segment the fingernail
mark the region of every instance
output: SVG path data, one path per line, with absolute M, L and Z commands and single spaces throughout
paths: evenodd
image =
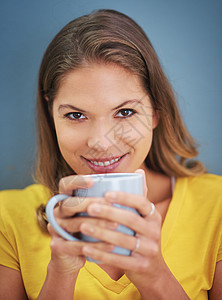
M 107 192 L 106 195 L 107 199 L 112 202 L 116 199 L 116 192 L 112 192 L 114 191 L 110 192 Z
M 90 213 L 97 214 L 101 212 L 101 206 L 97 204 L 92 204 L 89 208 L 89 215 Z
M 88 255 L 93 253 L 93 249 L 91 247 L 85 246 L 84 245 L 83 250 L 84 254 L 87 254 Z
M 93 183 L 94 182 L 93 178 L 89 177 L 85 176 L 87 177 L 83 176 L 82 179 L 83 177 L 83 184 L 88 185 L 89 183 Z
M 94 231 L 94 227 L 87 225 L 83 226 L 82 225 L 82 229 L 83 233 L 93 233 Z
M 105 250 L 109 252 L 112 252 L 115 248 L 115 246 L 110 244 L 111 245 L 107 245 Z
M 119 225 L 117 222 L 111 222 L 109 223 L 108 224 L 108 229 L 112 229 L 110 230 L 114 229 L 117 229 Z

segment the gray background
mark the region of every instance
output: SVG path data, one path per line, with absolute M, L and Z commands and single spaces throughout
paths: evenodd
M 129 15 L 139 23 L 148 35 L 158 54 L 163 67 L 176 92 L 181 111 L 188 128 L 199 144 L 200 158 L 206 165 L 210 172 L 222 175 L 222 162 L 221 158 L 222 146 L 222 122 L 221 118 L 222 106 L 221 96 L 222 92 L 221 76 L 222 72 L 221 56 L 222 46 L 222 23 L 221 19 L 222 1 L 218 0 L 205 1 L 189 0 L 185 1 L 175 0 L 119 0 L 115 1 L 101 0 L 88 1 L 84 0 L 9 0 L 0 2 L 0 39 L 0 144 L 0 189 L 10 188 L 22 188 L 32 182 L 32 174 L 35 157 L 35 119 L 34 112 L 38 70 L 43 53 L 51 39 L 69 21 L 79 16 L 90 12 L 95 9 L 104 8 L 116 9 Z

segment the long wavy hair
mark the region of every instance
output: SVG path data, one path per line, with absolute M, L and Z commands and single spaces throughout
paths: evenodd
M 51 115 L 53 100 L 58 90 L 60 82 L 68 72 L 81 68 L 84 64 L 97 63 L 110 63 L 118 65 L 138 76 L 151 100 L 154 109 L 158 112 L 159 122 L 154 131 L 152 146 L 145 161 L 147 167 L 157 172 L 176 177 L 193 176 L 203 173 L 205 169 L 201 162 L 192 160 L 198 155 L 197 147 L 183 122 L 178 108 L 173 90 L 161 67 L 160 63 L 152 45 L 145 33 L 137 23 L 127 16 L 114 10 L 99 10 L 90 14 L 77 18 L 66 25 L 55 37 L 49 45 L 43 57 L 39 73 L 37 103 L 38 152 L 36 174 L 36 180 L 48 187 L 52 194 L 58 193 L 58 181 L 63 177 L 75 173 L 63 158 L 58 146 L 55 129 Z M 44 215 L 44 207 L 40 207 L 40 215 Z

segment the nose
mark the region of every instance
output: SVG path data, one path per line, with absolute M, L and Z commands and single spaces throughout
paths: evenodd
M 88 141 L 87 140 L 88 147 L 94 149 L 99 152 L 103 151 L 106 152 L 113 146 L 114 141 L 112 141 L 109 137 L 109 133 L 111 130 L 111 126 L 105 123 L 107 122 L 104 121 L 102 122 L 98 122 L 91 127 L 89 134 Z

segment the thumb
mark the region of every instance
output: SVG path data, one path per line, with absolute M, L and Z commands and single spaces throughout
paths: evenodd
M 147 197 L 148 187 L 147 189 L 146 178 L 145 173 L 143 169 L 138 169 L 134 172 L 140 174 L 143 176 L 143 194 L 146 198 Z

